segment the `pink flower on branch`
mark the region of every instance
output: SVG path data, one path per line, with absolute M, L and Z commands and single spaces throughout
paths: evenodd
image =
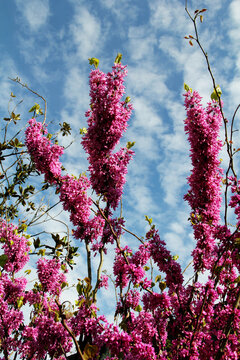
M 130 117 L 132 109 L 132 105 L 125 101 L 121 100 L 125 90 L 123 83 L 124 78 L 127 74 L 126 66 L 116 63 L 111 73 L 105 74 L 97 69 L 91 71 L 90 78 L 90 86 L 91 108 L 86 114 L 88 118 L 88 130 L 82 141 L 83 146 L 88 155 L 91 184 L 96 193 L 104 196 L 104 198 L 113 209 L 116 209 L 123 191 L 123 186 L 125 182 L 125 176 L 127 172 L 127 166 L 134 152 L 126 148 L 120 150 L 116 153 L 112 153 L 127 127 L 127 123 Z
M 63 153 L 63 147 L 56 144 L 51 144 L 51 141 L 46 137 L 43 136 L 47 134 L 47 129 L 43 127 L 42 123 L 38 122 L 33 118 L 29 120 L 29 127 L 25 130 L 26 140 L 26 145 L 29 152 L 32 158 L 35 163 L 36 167 L 41 173 L 45 174 L 45 180 L 52 184 L 61 174 L 61 163 L 59 162 L 59 158 Z
M 17 272 L 23 268 L 29 259 L 29 255 L 30 247 L 27 239 L 18 232 L 18 228 L 12 224 L 8 223 L 4 220 L 0 218 L 0 241 L 2 244 L 2 248 L 6 257 L 6 262 L 3 268 L 5 271 L 13 273 Z
M 61 287 L 62 283 L 66 282 L 66 277 L 61 271 L 60 273 L 61 266 L 60 261 L 57 259 L 50 259 L 40 258 L 37 263 L 37 268 L 38 276 L 42 286 L 42 288 L 44 292 L 48 292 L 55 295 L 60 295 L 61 291 Z
M 214 236 L 214 227 L 219 224 L 220 218 L 221 194 L 220 188 L 222 169 L 219 168 L 220 163 L 218 156 L 222 144 L 218 137 L 222 119 L 218 103 L 214 101 L 208 104 L 205 110 L 201 104 L 201 98 L 195 90 L 192 94 L 189 90 L 185 95 L 185 105 L 187 112 L 187 117 L 185 121 L 185 128 L 191 147 L 191 156 L 193 168 L 188 180 L 190 187 L 189 191 L 183 199 L 187 200 L 192 210 L 190 217 L 194 230 L 195 239 L 197 240 L 197 246 L 193 252 L 194 266 L 196 270 L 209 269 L 216 259 L 216 252 Z

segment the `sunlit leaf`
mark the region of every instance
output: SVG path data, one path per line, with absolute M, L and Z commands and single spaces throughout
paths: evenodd
M 95 69 L 97 69 L 99 64 L 99 59 L 93 57 L 88 59 L 89 60 L 89 64 L 92 65 L 94 65 Z
M 129 149 L 132 148 L 135 144 L 135 142 L 128 142 L 126 146 L 128 150 Z
M 218 101 L 218 100 L 221 96 L 222 92 L 220 86 L 218 85 L 217 84 L 216 89 L 214 89 L 212 94 L 211 95 L 211 99 L 217 101 Z
M 80 134 L 83 135 L 87 133 L 87 129 L 85 127 L 80 129 Z
M 189 90 L 192 94 L 192 88 L 190 88 L 185 82 L 184 84 L 184 90 L 188 92 Z
M 122 55 L 121 53 L 118 53 L 115 59 L 114 63 L 119 63 L 117 64 L 121 63 Z
M 134 310 L 138 312 L 141 312 L 142 310 L 142 309 L 141 305 L 137 305 L 135 309 Z
M 152 223 L 152 218 L 149 218 L 146 214 L 145 217 L 146 221 L 149 223 L 150 227 Z

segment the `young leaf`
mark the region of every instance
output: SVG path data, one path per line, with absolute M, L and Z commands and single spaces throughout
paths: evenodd
M 142 309 L 141 305 L 137 305 L 135 309 L 134 310 L 138 312 L 141 312 L 142 310 Z
M 151 227 L 152 222 L 152 218 L 149 218 L 146 214 L 145 218 L 146 220 L 149 224 Z
M 115 59 L 114 63 L 119 63 L 117 64 L 121 63 L 122 55 L 121 53 L 118 53 Z
M 126 146 L 128 150 L 129 149 L 132 148 L 135 144 L 135 142 L 128 142 Z
M 85 128 L 81 128 L 80 131 L 80 135 L 83 135 L 87 133 L 87 129 L 84 127 Z
M 188 92 L 189 90 L 192 94 L 192 88 L 190 88 L 185 82 L 184 84 L 184 90 Z
M 99 59 L 93 57 L 88 59 L 89 60 L 89 64 L 92 65 L 94 65 L 95 69 L 97 69 L 99 64 Z
M 222 92 L 220 87 L 218 84 L 216 87 L 216 91 L 214 88 L 212 95 L 211 93 L 211 99 L 217 101 L 218 101 L 218 100 L 221 96 Z
M 0 267 L 5 267 L 3 266 L 7 263 L 8 259 L 8 256 L 6 254 L 2 254 L 1 256 L 0 254 Z

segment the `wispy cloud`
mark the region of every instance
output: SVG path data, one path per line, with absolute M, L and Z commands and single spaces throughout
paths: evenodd
M 92 14 L 89 11 L 85 6 L 80 6 L 73 2 L 74 11 L 74 15 L 72 23 L 70 25 L 70 34 L 72 38 L 73 43 L 75 47 L 76 51 L 75 57 L 79 58 L 86 61 L 90 57 L 96 56 L 96 53 L 100 47 L 102 47 L 104 39 L 101 37 L 101 21 Z
M 44 25 L 45 25 L 50 15 L 49 0 L 15 0 L 19 11 L 23 17 L 23 21 L 28 25 L 31 31 L 37 31 Z

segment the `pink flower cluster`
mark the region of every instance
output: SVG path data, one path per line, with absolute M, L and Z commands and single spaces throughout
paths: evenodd
M 62 283 L 66 282 L 66 277 L 61 271 L 60 273 L 61 266 L 60 261 L 57 259 L 50 259 L 40 258 L 37 263 L 37 268 L 38 276 L 42 286 L 42 290 L 45 292 L 48 292 L 52 294 L 59 295 L 61 292 L 61 287 Z
M 27 128 L 25 133 L 26 137 L 26 145 L 29 152 L 37 168 L 41 173 L 45 174 L 45 181 L 51 183 L 57 178 L 61 175 L 61 163 L 59 162 L 59 158 L 63 153 L 63 148 L 56 144 L 52 144 L 49 138 L 42 136 L 47 134 L 47 129 L 43 127 L 42 123 L 37 122 L 34 118 L 29 120 L 29 127 Z
M 185 95 L 185 105 L 187 112 L 187 117 L 185 121 L 185 128 L 191 147 L 191 156 L 193 168 L 192 173 L 188 179 L 190 190 L 184 197 L 188 202 L 192 209 L 190 217 L 194 230 L 195 239 L 197 240 L 197 246 L 193 252 L 194 264 L 195 269 L 201 270 L 210 268 L 216 259 L 214 233 L 214 227 L 219 223 L 220 217 L 221 196 L 220 187 L 222 170 L 219 167 L 220 163 L 218 155 L 223 143 L 218 139 L 222 119 L 218 103 L 214 101 L 208 104 L 205 110 L 201 104 L 201 98 L 195 90 L 192 94 L 189 90 Z
M 64 210 L 70 211 L 70 219 L 74 226 L 85 225 L 88 221 L 90 214 L 90 206 L 92 202 L 90 198 L 87 195 L 87 191 L 90 186 L 90 183 L 86 176 L 82 175 L 77 179 L 72 176 L 67 175 L 61 177 L 61 183 L 58 187 L 60 194 L 60 199 L 63 204 Z
M 103 195 L 105 199 L 112 208 L 116 209 L 120 199 L 125 181 L 125 176 L 127 172 L 127 166 L 134 152 L 126 148 L 121 149 L 114 154 L 113 151 L 127 127 L 127 123 L 130 117 L 132 109 L 132 105 L 121 99 L 125 91 L 123 80 L 127 73 L 126 66 L 119 64 L 115 64 L 111 73 L 106 74 L 97 69 L 91 71 L 90 78 L 90 86 L 91 108 L 86 114 L 88 118 L 88 128 L 87 133 L 83 138 L 82 143 L 85 150 L 89 155 L 88 159 L 90 164 L 89 168 L 91 176 L 91 184 L 96 193 Z
M 234 211 L 237 216 L 237 226 L 239 229 L 240 223 L 240 180 L 237 181 L 237 178 L 233 176 L 231 177 L 229 177 L 229 179 L 231 183 L 231 190 L 233 195 L 232 195 L 230 203 L 229 201 L 229 206 L 235 209 L 234 210 Z
M 144 277 L 146 273 L 143 267 L 147 262 L 150 256 L 147 247 L 146 243 L 146 247 L 141 245 L 139 250 L 134 255 L 131 250 L 127 245 L 122 249 L 116 249 L 116 255 L 113 270 L 116 277 L 116 286 L 124 288 L 131 282 L 135 285 L 141 284 L 142 288 L 146 288 L 151 285 L 151 281 Z
M 152 227 L 150 231 L 146 235 L 146 237 L 149 241 L 149 252 L 151 257 L 158 266 L 159 270 L 166 274 L 166 284 L 169 289 L 176 292 L 176 289 L 181 288 L 183 283 L 183 277 L 180 265 L 173 258 L 170 252 L 166 248 L 166 243 L 162 240 L 161 240 L 157 230 Z
M 15 335 L 18 330 L 22 326 L 24 318 L 21 310 L 19 310 L 18 302 L 24 298 L 25 288 L 27 282 L 25 278 L 10 278 L 7 273 L 2 272 L 0 275 L 0 340 L 1 338 L 0 347 L 0 351 L 2 350 L 5 354 L 9 354 L 16 349 L 19 344 L 19 340 Z
M 27 358 L 37 360 L 45 358 L 48 355 L 57 359 L 62 360 L 62 356 L 63 352 L 69 352 L 72 347 L 72 342 L 70 336 L 64 327 L 59 316 L 59 307 L 56 302 L 54 294 L 39 292 L 35 288 L 26 294 L 26 299 L 30 305 L 34 305 L 32 315 L 32 319 L 29 325 L 24 326 L 22 333 L 22 340 L 19 346 L 19 351 L 22 359 Z
M 4 220 L 0 218 L 0 241 L 2 244 L 2 248 L 4 253 L 7 257 L 7 261 L 3 267 L 4 270 L 8 272 L 15 273 L 22 269 L 29 260 L 29 256 L 30 246 L 28 245 L 28 241 L 25 237 L 20 235 L 17 230 L 18 228 L 12 224 L 8 223 Z

